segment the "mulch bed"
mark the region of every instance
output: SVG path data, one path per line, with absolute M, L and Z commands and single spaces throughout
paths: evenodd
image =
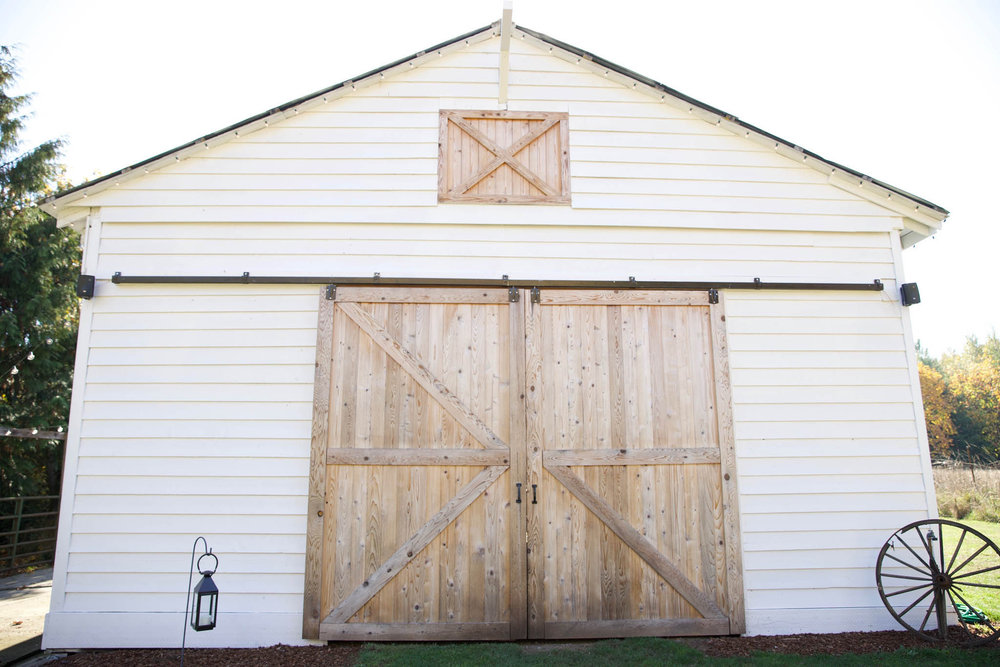
M 935 646 L 904 631 L 883 631 L 828 634 L 806 634 L 774 636 L 689 638 L 679 640 L 711 657 L 745 657 L 757 652 L 809 655 L 838 655 L 848 653 L 860 654 L 879 652 L 892 652 L 900 648 L 924 648 Z M 329 666 L 344 667 L 354 665 L 362 643 L 336 643 L 328 646 L 308 646 L 294 647 L 282 645 L 252 649 L 188 649 L 185 654 L 185 665 L 248 667 L 275 665 L 295 667 Z M 180 651 L 176 649 L 121 649 L 109 651 L 90 651 L 74 654 L 57 662 L 62 667 L 102 667 L 120 665 L 132 667 L 156 667 L 180 664 Z M 994 645 L 972 650 L 981 651 L 997 651 L 1000 663 L 1000 649 Z
M 906 631 L 877 631 L 873 632 L 854 632 L 830 634 L 802 634 L 775 636 L 729 637 L 692 638 L 679 640 L 711 657 L 745 657 L 757 652 L 806 655 L 822 655 L 861 654 L 881 652 L 893 652 L 901 648 L 929 648 L 941 646 L 921 639 Z M 970 650 L 997 650 L 995 645 Z
M 337 643 L 326 646 L 293 646 L 280 645 L 251 649 L 186 649 L 184 659 L 185 666 L 236 667 L 278 666 L 301 667 L 347 667 L 354 665 L 362 643 Z M 50 664 L 62 666 L 85 667 L 126 666 L 133 667 L 157 667 L 180 664 L 180 649 L 119 649 L 107 651 L 88 651 L 71 655 L 64 659 Z

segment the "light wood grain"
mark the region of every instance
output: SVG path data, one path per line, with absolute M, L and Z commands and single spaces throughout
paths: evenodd
M 481 112 L 440 111 L 438 199 L 443 202 L 567 204 L 570 200 L 568 145 L 568 115 L 564 113 L 518 112 L 500 111 L 486 117 Z
M 519 290 L 520 299 L 509 304 L 509 344 L 506 348 L 508 363 L 509 391 L 508 400 L 509 410 L 510 474 L 509 489 L 510 497 L 516 497 L 516 483 L 522 480 L 525 499 L 531 483 L 528 471 L 527 438 L 527 418 L 525 404 L 526 380 L 525 331 L 525 310 L 529 301 L 526 290 Z M 530 506 L 525 502 L 511 505 L 516 508 L 512 513 L 510 548 L 510 640 L 525 639 L 528 635 L 528 578 L 527 559 L 528 509 L 534 516 L 538 511 L 538 505 Z
M 542 459 L 543 437 L 543 416 L 541 412 L 542 351 L 541 306 L 529 302 L 526 290 L 521 299 L 524 315 L 524 349 L 525 363 L 523 392 L 525 397 L 525 437 L 527 476 L 527 484 L 542 484 L 543 472 Z M 543 512 L 550 513 L 554 510 L 547 502 L 549 497 L 543 485 L 537 510 L 527 512 L 527 526 L 525 547 L 527 576 L 526 586 L 528 638 L 543 638 L 545 625 L 543 580 L 545 563 L 543 553 Z
M 710 307 L 711 316 L 712 350 L 717 418 L 721 457 L 720 473 L 722 480 L 726 551 L 726 561 L 729 613 L 731 624 L 730 633 L 742 634 L 746 628 L 743 588 L 742 556 L 735 446 L 732 406 L 732 387 L 729 369 L 729 359 L 725 317 L 725 294 L 719 296 L 721 302 Z
M 400 287 L 368 287 L 338 286 L 335 300 L 339 303 L 351 302 L 372 303 L 450 303 L 477 304 L 505 304 L 508 300 L 507 289 L 487 288 L 478 289 L 457 287 L 428 287 L 424 288 Z
M 724 616 L 716 603 L 695 586 L 674 564 L 664 557 L 650 541 L 626 522 L 618 512 L 599 496 L 568 468 L 563 466 L 546 466 L 547 470 L 585 504 L 588 509 L 592 512 L 660 575 L 667 581 L 706 618 L 719 618 Z
M 321 296 L 318 316 L 311 444 L 310 448 L 309 491 L 307 510 L 305 579 L 303 609 L 303 638 L 318 639 L 321 616 L 321 594 L 323 563 L 323 517 L 325 506 L 326 482 L 326 467 L 322 454 L 327 445 L 329 423 L 334 310 L 334 304 Z
M 492 466 L 482 471 L 455 495 L 425 524 L 386 560 L 357 588 L 340 602 L 323 622 L 327 623 L 344 623 L 349 619 L 391 579 L 442 531 L 506 470 L 506 466 Z
M 703 291 L 688 291 L 682 292 L 674 291 L 630 289 L 612 290 L 547 289 L 540 289 L 541 305 L 648 305 L 683 306 L 708 305 L 708 294 Z
M 543 460 L 546 465 L 578 466 L 639 465 L 669 465 L 711 463 L 719 463 L 721 454 L 717 448 L 697 447 L 679 448 L 620 449 L 556 450 L 547 450 L 543 452 Z
M 505 622 L 457 623 L 343 623 L 323 622 L 320 628 L 319 639 L 329 641 L 430 641 L 509 640 L 510 626 Z
M 418 381 L 423 388 L 457 421 L 464 427 L 486 448 L 507 449 L 507 445 L 499 438 L 474 414 L 437 378 L 410 352 L 398 341 L 393 338 L 371 315 L 353 303 L 344 303 L 339 306 L 368 336 Z
M 724 635 L 729 633 L 729 624 L 727 619 L 681 618 L 676 619 L 610 620 L 593 620 L 574 622 L 550 622 L 546 624 L 546 639 L 571 639 L 649 636 L 701 636 Z
M 326 464 L 335 465 L 406 466 L 477 466 L 508 465 L 510 461 L 510 454 L 503 450 L 447 449 L 440 448 L 428 449 L 353 448 L 329 448 L 327 452 Z

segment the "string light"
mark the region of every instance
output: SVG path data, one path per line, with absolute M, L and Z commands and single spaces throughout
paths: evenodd
M 10 374 L 13 375 L 17 375 L 19 372 L 19 370 L 16 365 L 11 369 Z

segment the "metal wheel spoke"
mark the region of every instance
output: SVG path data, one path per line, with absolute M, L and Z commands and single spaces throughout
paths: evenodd
M 890 573 L 884 573 L 884 572 L 880 575 L 883 577 L 889 577 L 894 578 L 921 581 L 929 581 L 928 577 L 917 577 L 906 575 L 902 575 Z
M 989 547 L 989 543 L 984 543 L 983 545 L 960 565 L 956 568 L 950 573 L 954 579 L 954 574 L 959 571 L 986 549 Z
M 930 586 L 934 585 L 930 582 L 915 586 L 884 594 L 886 597 L 890 597 L 901 594 L 921 589 Z
M 953 589 L 949 589 L 947 593 L 951 596 L 953 590 L 954 590 L 954 595 L 958 596 L 962 603 L 977 615 L 981 621 L 986 623 L 991 629 L 991 634 L 995 634 L 997 632 L 997 628 L 993 626 L 988 617 L 983 613 L 975 611 L 975 609 L 961 594 L 957 589 Z M 965 627 L 965 623 L 961 621 L 961 615 L 959 614 L 960 623 Z M 956 614 L 958 614 L 957 606 L 956 608 Z M 952 601 L 954 605 L 954 600 L 952 597 Z
M 901 535 L 897 534 L 897 537 L 899 540 L 906 548 L 909 551 L 916 557 L 919 562 L 927 568 L 929 572 L 933 572 L 934 568 L 931 567 L 928 562 L 924 561 L 908 543 L 903 539 Z M 917 533 L 919 537 L 919 529 Z
M 958 543 L 945 571 L 950 574 L 952 571 L 952 567 L 960 551 L 966 535 L 968 531 L 962 531 L 959 539 Z
M 908 607 L 898 615 L 900 619 L 901 618 L 929 595 L 933 592 L 933 588 L 932 588 L 916 600 Z
M 993 566 L 968 573 L 957 576 L 952 577 L 953 580 L 962 579 L 979 574 L 996 570 L 1000 569 L 1000 565 L 995 565 L 997 566 Z
M 918 631 L 923 632 L 931 614 L 934 609 L 937 602 L 937 598 L 934 598 L 929 606 L 921 624 Z
M 889 553 L 885 553 L 885 557 L 889 558 L 903 565 L 923 574 L 928 577 L 932 577 L 933 575 L 929 570 L 925 571 L 912 564 L 902 560 Z M 927 564 L 920 561 L 925 565 Z
M 958 590 L 965 586 L 973 587 L 984 588 L 1000 589 L 1000 585 L 965 582 L 955 582 L 954 585 Z

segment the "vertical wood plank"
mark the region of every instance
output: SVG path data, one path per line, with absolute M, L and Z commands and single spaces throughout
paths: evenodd
M 306 553 L 303 613 L 303 638 L 318 639 L 321 616 L 321 594 L 323 563 L 323 516 L 325 508 L 326 478 L 327 471 L 325 450 L 328 448 L 334 303 L 321 294 L 318 312 L 318 316 L 311 443 L 310 449 L 309 494 L 307 506 Z
M 720 472 L 722 481 L 726 550 L 726 562 L 730 628 L 731 634 L 742 634 L 745 630 L 745 610 L 743 592 L 742 557 L 738 496 L 734 430 L 733 423 L 732 390 L 729 369 L 728 345 L 725 320 L 725 296 L 720 293 L 720 302 L 709 307 L 711 311 L 712 338 L 716 407 L 721 458 Z
M 541 358 L 542 334 L 540 317 L 542 309 L 540 305 L 529 303 L 524 290 L 521 301 L 524 323 L 524 406 L 527 484 L 542 484 L 542 428 L 540 399 L 541 395 Z M 551 517 L 553 509 L 548 503 L 551 496 L 547 488 L 540 485 L 539 504 L 526 513 L 526 560 L 527 578 L 526 585 L 528 638 L 544 638 L 544 596 L 543 583 L 544 553 L 547 545 L 543 544 L 542 525 L 542 512 Z
M 527 514 L 537 515 L 544 506 L 544 497 L 541 505 L 518 504 L 511 502 L 516 496 L 516 482 L 522 482 L 529 489 L 533 478 L 528 469 L 527 435 L 526 336 L 526 309 L 528 298 L 527 290 L 518 290 L 519 300 L 508 305 L 508 345 L 504 346 L 508 363 L 509 426 L 510 466 L 508 477 L 508 500 L 506 509 L 511 518 L 508 539 L 510 545 L 509 560 L 509 598 L 512 641 L 528 637 L 528 583 L 529 577 L 526 535 L 530 534 Z

